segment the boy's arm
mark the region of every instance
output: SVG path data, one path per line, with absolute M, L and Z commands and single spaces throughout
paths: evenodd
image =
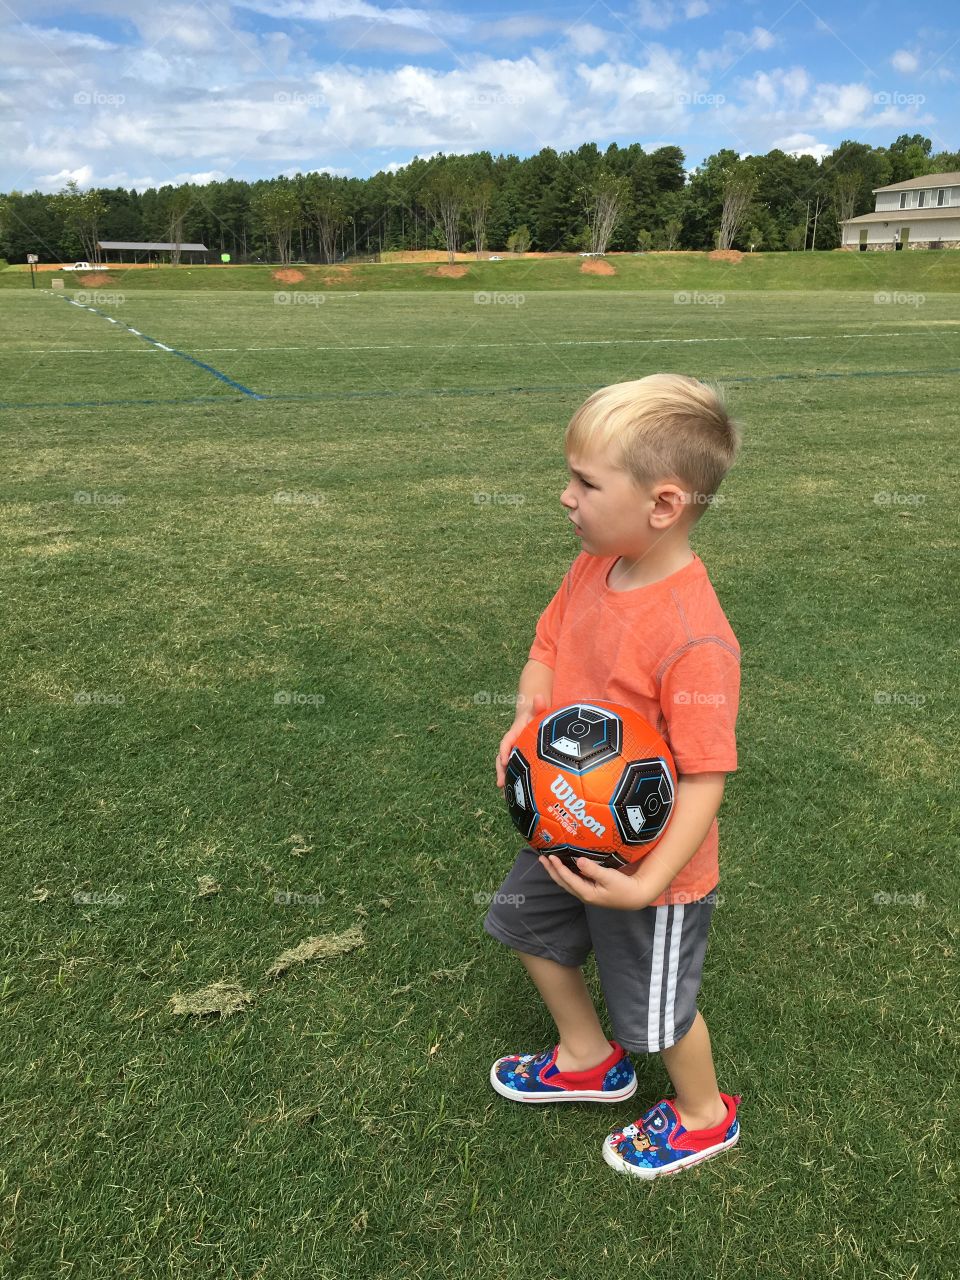
M 659 897 L 693 856 L 704 840 L 720 808 L 725 786 L 726 774 L 721 772 L 680 775 L 673 811 L 664 835 L 653 851 L 640 860 L 635 871 L 626 871 L 633 882 L 640 905 L 645 906 Z

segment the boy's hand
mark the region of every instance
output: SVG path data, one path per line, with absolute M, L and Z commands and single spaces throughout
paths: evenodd
M 639 881 L 617 870 L 604 867 L 588 858 L 580 857 L 576 859 L 579 875 L 568 869 L 556 854 L 545 855 L 541 854 L 538 859 L 556 883 L 587 904 L 616 909 L 641 909 L 649 906 Z
M 534 695 L 532 709 L 519 713 L 510 728 L 502 739 L 496 754 L 496 785 L 501 789 L 505 784 L 505 766 L 514 744 L 529 721 L 548 709 L 548 703 L 545 696 L 539 693 Z

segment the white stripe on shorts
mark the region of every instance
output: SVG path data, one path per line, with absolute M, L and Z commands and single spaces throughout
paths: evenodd
M 677 977 L 683 917 L 683 903 L 672 906 L 661 906 L 656 908 L 655 930 L 651 961 L 651 971 L 649 989 L 647 1040 L 649 1051 L 657 1050 L 673 1043 Z M 663 1020 L 660 1015 L 660 1003 L 663 980 L 664 961 L 667 957 L 666 944 L 671 909 L 674 913 L 672 934 L 667 967 L 666 1001 Z

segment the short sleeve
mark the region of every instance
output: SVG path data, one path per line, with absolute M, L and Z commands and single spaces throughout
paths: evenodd
M 740 657 L 726 642 L 707 637 L 686 646 L 667 665 L 661 679 L 660 693 L 661 707 L 667 729 L 666 736 L 679 774 L 736 771 L 737 757 L 735 728 L 739 705 L 740 683 Z
M 560 631 L 567 602 L 569 598 L 572 582 L 573 566 L 571 566 L 553 597 L 539 618 L 534 639 L 528 657 L 551 668 L 555 668 Z

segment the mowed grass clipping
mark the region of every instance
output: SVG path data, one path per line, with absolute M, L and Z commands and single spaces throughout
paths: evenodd
M 3 1277 L 54 1277 L 581 1277 L 603 1271 L 756 1277 L 922 1277 L 942 1275 L 955 1193 L 957 845 L 957 318 L 953 298 L 916 286 L 924 301 L 875 303 L 872 293 L 776 293 L 676 304 L 671 293 L 528 293 L 522 303 L 475 303 L 466 295 L 367 294 L 330 303 L 275 303 L 270 295 L 129 292 L 98 309 L 266 397 L 254 401 L 196 365 L 46 293 L 5 293 L 0 309 L 5 491 L 2 509 L 5 888 Z M 553 1026 L 516 958 L 481 931 L 486 906 L 519 848 L 493 777 L 493 759 L 537 619 L 578 549 L 561 514 L 564 423 L 594 387 L 665 369 L 720 380 L 745 431 L 744 453 L 694 537 L 744 652 L 738 764 L 721 809 L 721 883 L 701 992 L 723 1090 L 742 1094 L 740 1146 L 695 1170 L 649 1185 L 614 1175 L 600 1159 L 601 1139 L 670 1091 L 659 1058 L 638 1058 L 639 1091 L 625 1107 L 519 1108 L 493 1094 L 487 1079 L 493 1057 L 552 1044 Z

